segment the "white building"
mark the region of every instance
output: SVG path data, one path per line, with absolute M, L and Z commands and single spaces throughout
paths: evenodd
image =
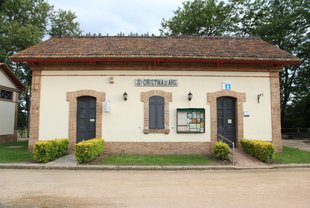
M 24 87 L 7 65 L 3 63 L 0 63 L 0 144 L 11 141 L 16 141 L 17 137 L 16 131 L 17 129 L 18 105 L 19 94 L 23 91 Z
M 205 154 L 210 152 L 210 148 L 220 134 L 233 142 L 238 148 L 241 138 L 258 139 L 274 142 L 277 150 L 281 150 L 279 81 L 279 72 L 285 64 L 299 64 L 299 59 L 257 38 L 196 37 L 76 37 L 74 38 L 53 38 L 11 56 L 12 61 L 28 62 L 33 74 L 33 85 L 30 131 L 30 150 L 35 141 L 53 138 L 69 138 L 71 150 L 76 142 L 96 137 L 102 137 L 106 142 L 106 152 L 111 153 L 150 154 Z

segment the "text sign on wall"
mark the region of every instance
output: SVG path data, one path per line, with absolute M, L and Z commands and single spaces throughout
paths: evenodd
M 178 83 L 177 79 L 136 79 L 135 82 L 135 86 L 138 87 L 177 87 L 178 85 Z
M 231 90 L 231 83 L 227 81 L 224 81 L 223 84 L 223 90 Z

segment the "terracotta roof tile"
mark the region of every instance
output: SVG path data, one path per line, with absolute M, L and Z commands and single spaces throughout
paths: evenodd
M 39 62 L 45 60 L 61 59 L 66 60 L 75 59 L 88 59 L 123 58 L 152 58 L 175 59 L 228 60 L 278 61 L 298 63 L 299 59 L 293 56 L 289 53 L 278 48 L 258 38 L 249 37 L 245 38 L 221 37 L 125 37 L 120 37 L 113 36 L 109 37 L 73 37 L 53 38 L 36 45 L 17 53 L 10 57 L 14 61 L 35 61 Z

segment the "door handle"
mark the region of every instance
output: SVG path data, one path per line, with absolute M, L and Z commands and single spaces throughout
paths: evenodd
M 92 122 L 95 122 L 95 119 L 91 119 L 88 121 Z

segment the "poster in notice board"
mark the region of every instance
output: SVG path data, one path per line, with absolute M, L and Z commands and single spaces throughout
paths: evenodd
M 178 108 L 177 111 L 177 133 L 204 133 L 205 131 L 205 109 L 203 108 Z

